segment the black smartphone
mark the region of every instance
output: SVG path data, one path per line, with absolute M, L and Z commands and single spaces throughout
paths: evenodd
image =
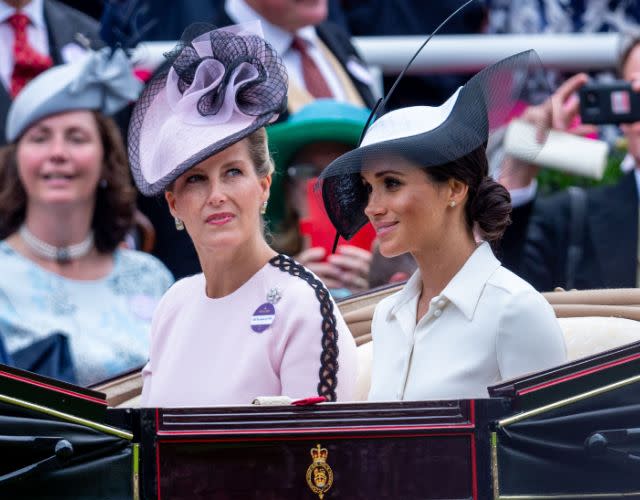
M 594 124 L 611 124 L 628 123 L 640 121 L 640 94 L 633 91 L 629 82 L 621 80 L 603 83 L 588 83 L 579 90 L 580 108 L 580 115 L 583 123 Z

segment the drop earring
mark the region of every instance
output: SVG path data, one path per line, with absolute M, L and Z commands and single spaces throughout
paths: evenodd
M 181 231 L 185 229 L 185 227 L 183 221 L 177 217 L 174 217 L 174 219 L 176 230 Z
M 266 213 L 267 208 L 268 204 L 268 201 L 264 201 L 262 205 L 261 204 L 260 213 L 261 215 L 265 215 Z

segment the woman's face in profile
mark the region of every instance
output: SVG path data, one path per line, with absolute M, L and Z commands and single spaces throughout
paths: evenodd
M 198 164 L 181 175 L 174 183 L 173 188 L 165 193 L 172 215 L 181 219 L 197 248 L 220 249 L 231 250 L 260 235 L 261 228 L 260 207 L 268 199 L 271 177 L 258 178 L 247 145 L 246 138 Z
M 375 229 L 379 244 L 380 253 L 385 257 L 394 257 L 410 251 L 414 255 L 424 249 L 437 244 L 446 228 L 447 219 L 446 214 L 448 198 L 446 189 L 429 180 L 424 170 L 402 158 L 370 161 L 362 171 L 361 176 L 369 195 L 365 213 Z
M 92 204 L 95 199 L 97 185 L 102 174 L 104 153 L 102 142 L 95 118 L 91 111 L 71 111 L 50 116 L 42 119 L 27 129 L 17 144 L 17 152 L 18 174 L 27 194 L 29 205 L 74 204 Z

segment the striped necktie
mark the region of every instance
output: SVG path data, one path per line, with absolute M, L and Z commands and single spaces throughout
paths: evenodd
M 302 71 L 306 89 L 314 98 L 329 98 L 334 96 L 320 70 L 308 52 L 307 46 L 305 41 L 296 35 L 291 44 L 291 48 L 295 50 L 300 54 L 302 66 Z

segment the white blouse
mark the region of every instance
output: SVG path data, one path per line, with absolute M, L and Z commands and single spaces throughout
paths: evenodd
M 372 378 L 369 401 L 460 399 L 488 397 L 487 387 L 501 381 L 562 364 L 567 358 L 561 329 L 550 305 L 531 285 L 500 265 L 488 243 L 482 243 L 439 295 L 433 298 L 426 314 L 416 322 L 417 306 L 421 288 L 421 275 L 417 270 L 401 291 L 382 300 L 376 308 L 372 322 L 373 352 Z

